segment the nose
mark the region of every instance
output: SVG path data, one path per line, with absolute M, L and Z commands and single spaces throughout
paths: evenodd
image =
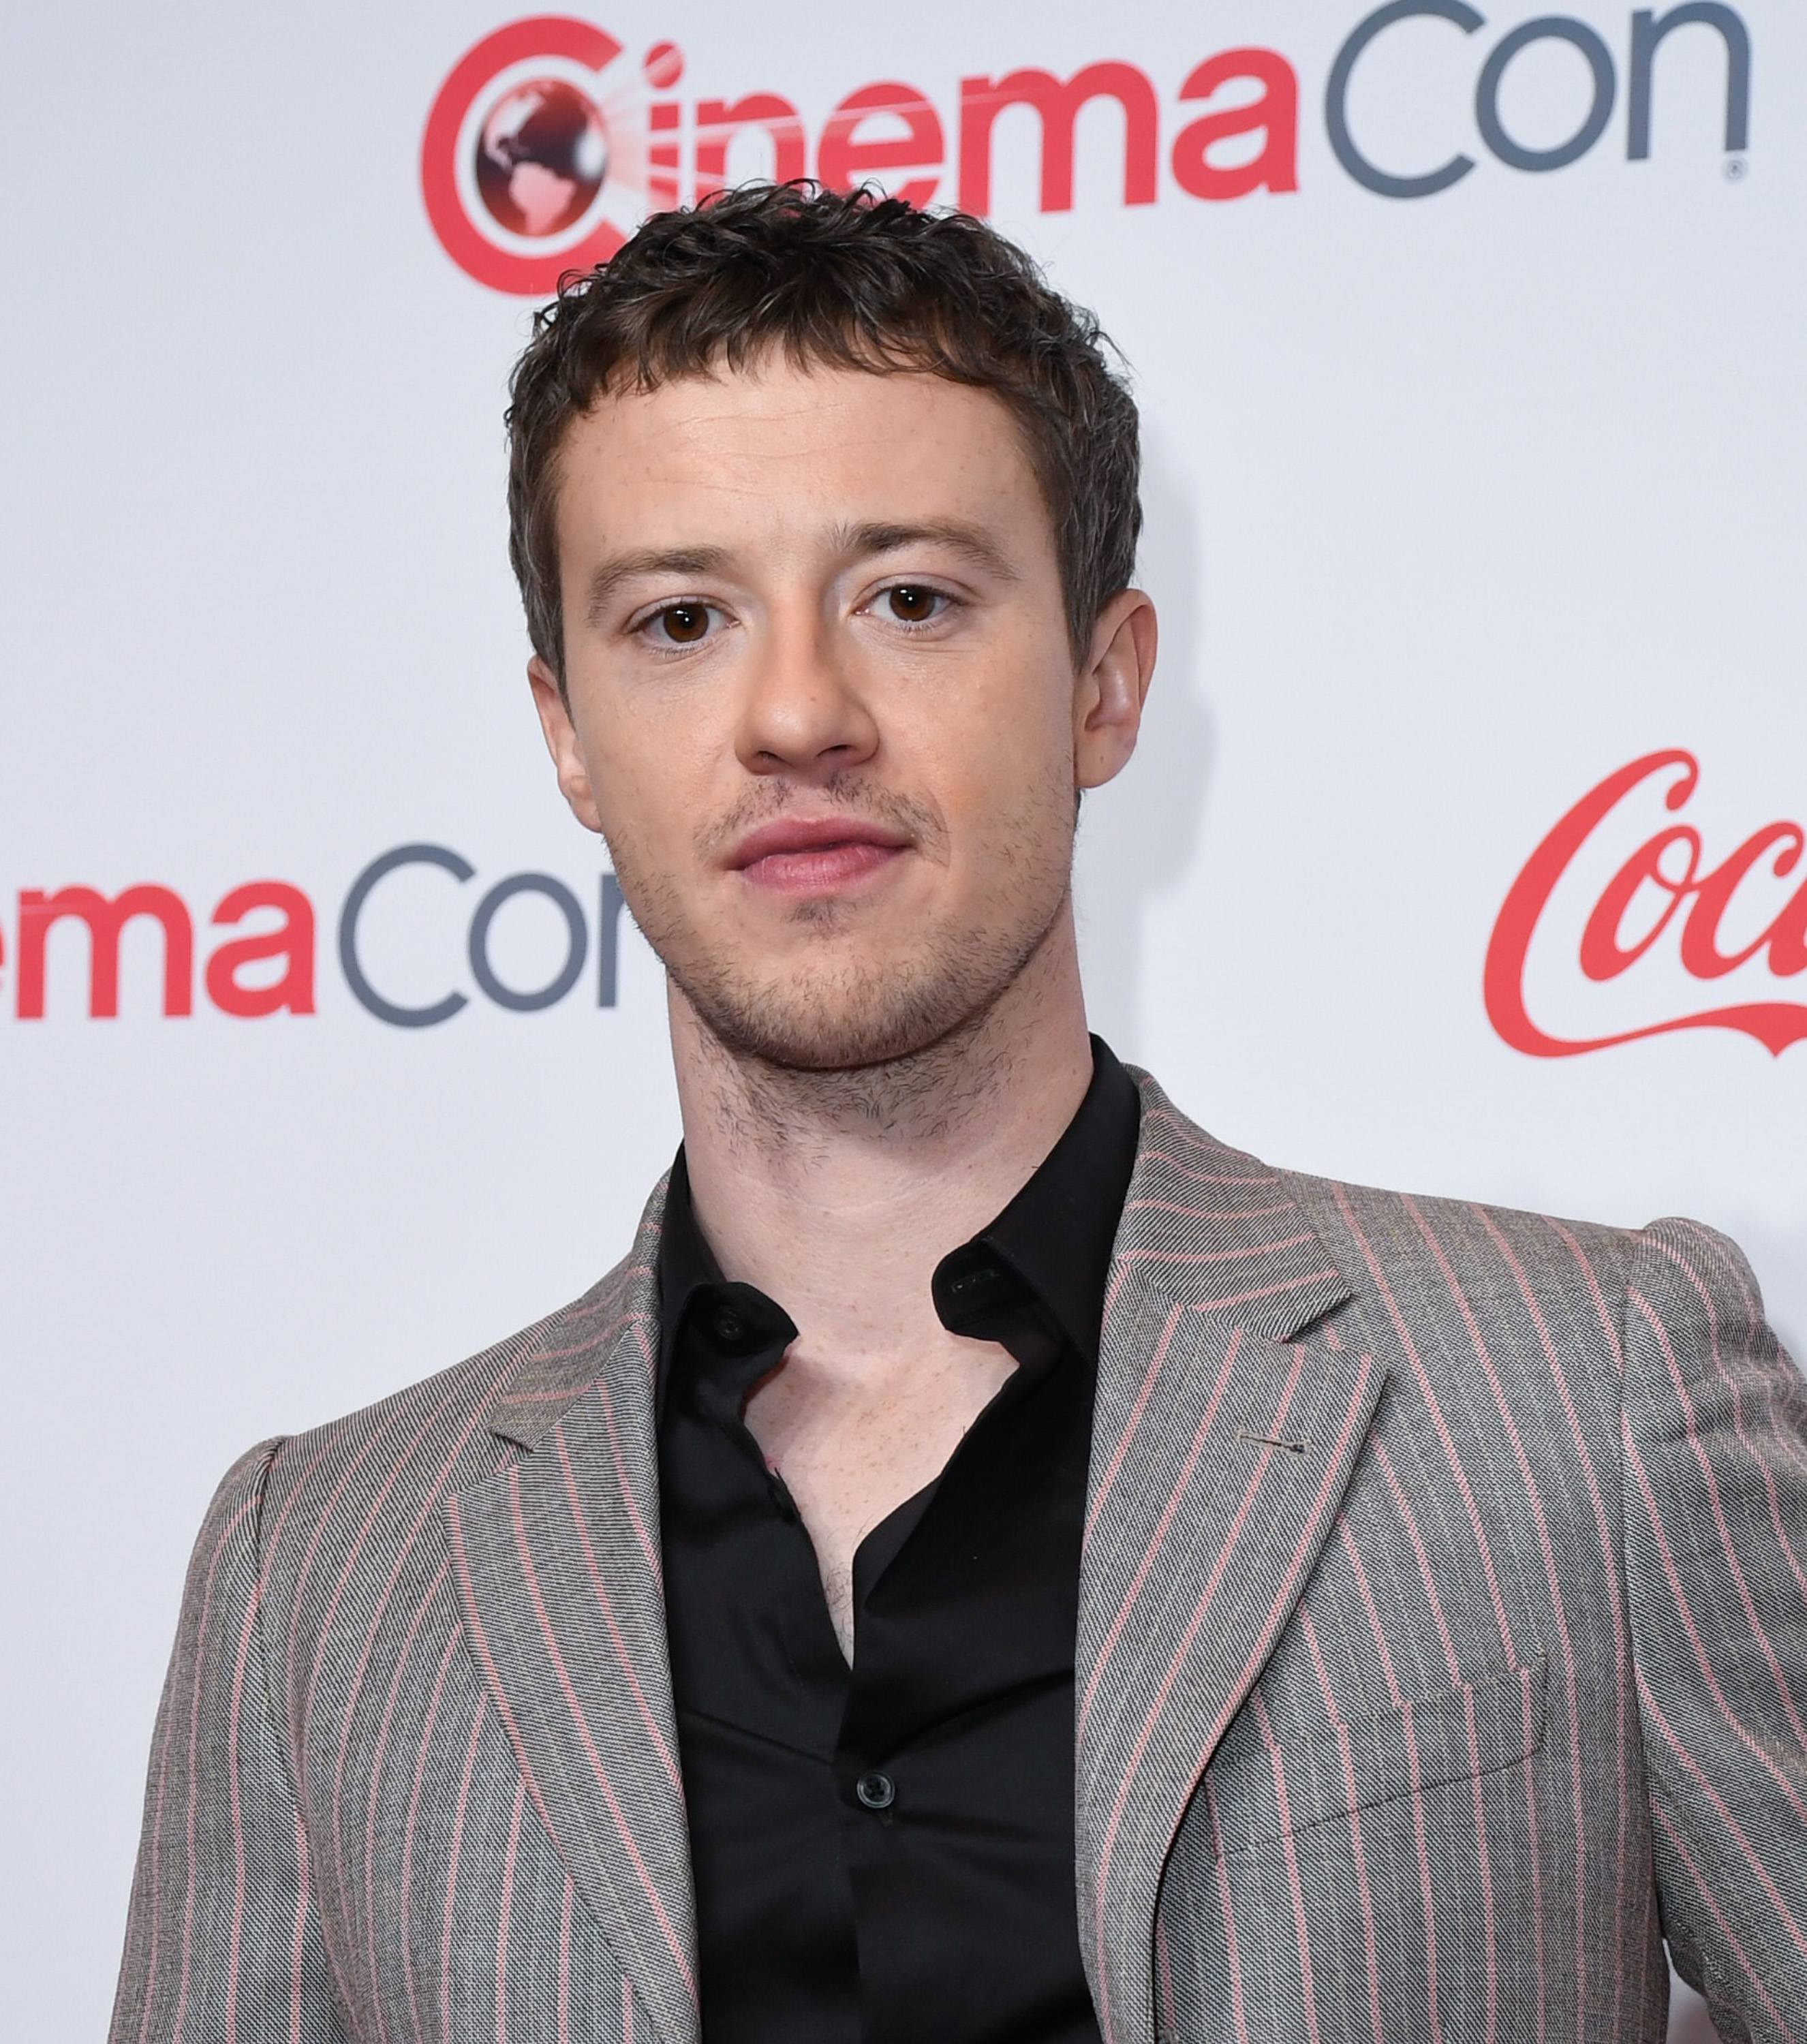
M 787 774 L 818 782 L 870 760 L 879 745 L 879 727 L 854 674 L 848 648 L 840 643 L 833 621 L 808 603 L 774 608 L 760 645 L 743 669 L 744 687 L 737 738 L 737 754 L 748 771 L 763 775 Z

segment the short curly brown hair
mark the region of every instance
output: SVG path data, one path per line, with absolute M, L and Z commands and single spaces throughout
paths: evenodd
M 563 278 L 556 298 L 540 310 L 511 379 L 509 409 L 510 553 L 534 649 L 563 684 L 564 655 L 555 518 L 560 450 L 567 428 L 606 394 L 740 367 L 775 348 L 796 363 L 890 372 L 917 370 L 994 392 L 1014 417 L 1053 520 L 1070 638 L 1077 663 L 1105 603 L 1132 581 L 1141 523 L 1138 413 L 1122 377 L 1107 363 L 1097 319 L 1050 288 L 1027 255 L 984 222 L 965 215 L 926 212 L 867 190 L 843 194 L 798 182 L 748 186 L 718 194 L 698 207 L 652 216 L 608 263 Z

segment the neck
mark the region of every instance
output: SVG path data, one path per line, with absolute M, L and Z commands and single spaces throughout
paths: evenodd
M 940 1258 L 989 1223 L 1036 1171 L 1078 1109 L 1093 1071 L 1070 909 L 1059 916 L 1023 972 L 985 1013 L 948 1037 L 902 1060 L 851 1071 L 802 1071 L 732 1054 L 707 1029 L 675 986 L 669 991 L 672 1042 L 690 1179 L 698 1221 L 727 1278 L 755 1285 L 783 1304 L 807 1339 L 849 1356 L 910 1346 L 938 1334 L 929 1282 Z

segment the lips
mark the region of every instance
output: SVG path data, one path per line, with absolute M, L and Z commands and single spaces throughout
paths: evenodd
M 736 846 L 725 863 L 755 887 L 789 895 L 820 895 L 843 891 L 890 867 L 909 849 L 909 840 L 904 834 L 854 816 L 832 816 L 813 819 L 781 819 L 752 832 Z

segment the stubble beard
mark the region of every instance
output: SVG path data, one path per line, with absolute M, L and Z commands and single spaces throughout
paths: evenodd
M 701 1028 L 707 1054 L 753 1108 L 886 1124 L 934 1105 L 937 1120 L 990 1089 L 1009 1051 L 987 1026 L 1046 945 L 1069 902 L 1073 843 L 1071 801 L 1057 791 L 1052 801 L 1026 801 L 998 834 L 1002 851 L 982 921 L 928 931 L 905 951 L 862 957 L 843 937 L 860 919 L 860 905 L 831 900 L 796 903 L 788 919 L 805 939 L 801 962 L 764 971 L 736 960 L 701 932 L 669 882 L 644 870 L 632 845 L 610 843 L 625 901 Z M 920 857 L 944 862 L 947 831 L 929 808 L 848 775 L 825 789 L 836 809 L 906 833 Z M 705 860 L 787 805 L 783 789 L 761 790 L 698 841 Z

